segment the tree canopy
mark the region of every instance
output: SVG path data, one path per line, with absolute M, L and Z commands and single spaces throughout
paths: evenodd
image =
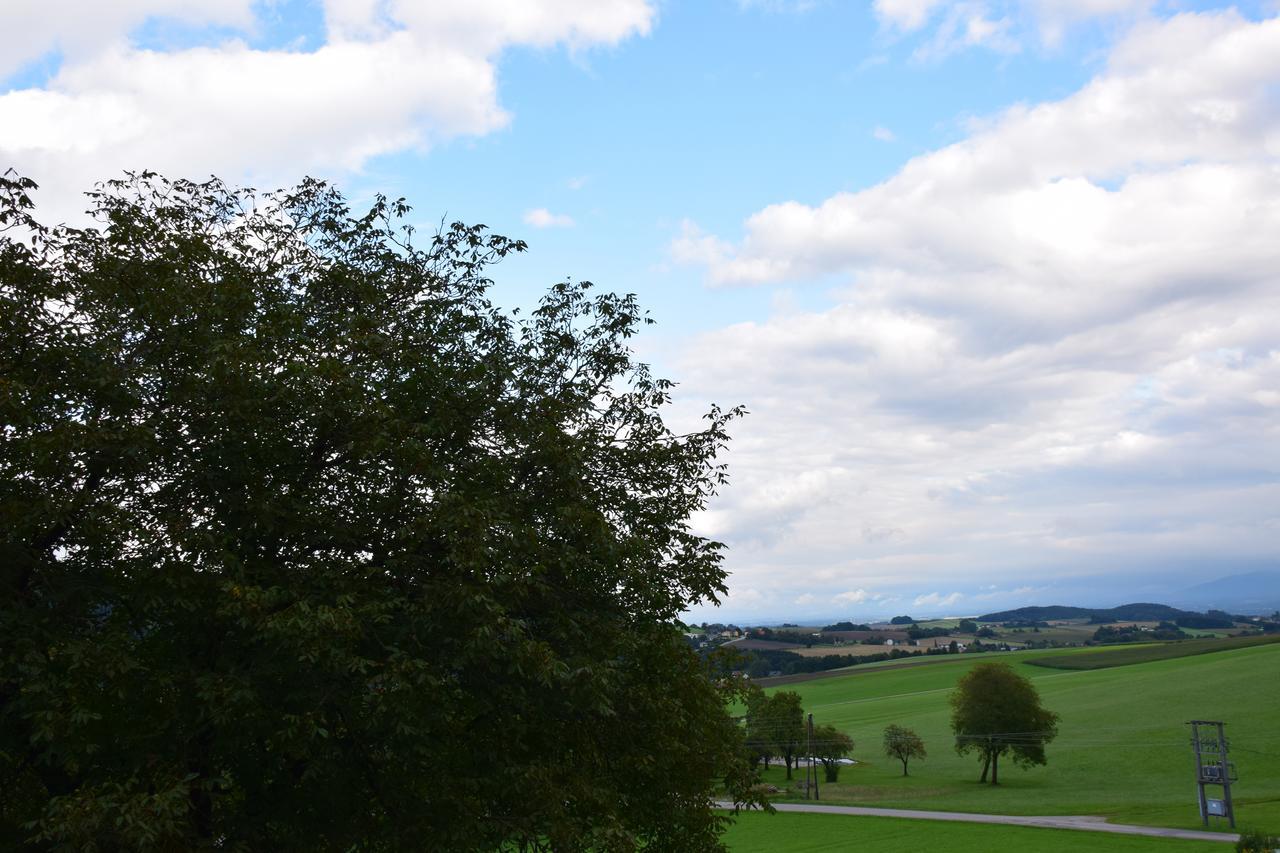
M 672 385 L 634 361 L 627 341 L 647 319 L 632 296 L 597 293 L 587 282 L 554 285 L 528 317 L 501 310 L 488 299 L 490 265 L 526 246 L 477 226 L 454 224 L 418 243 L 403 202 L 380 198 L 356 214 L 336 190 L 317 181 L 267 194 L 137 173 L 91 192 L 92 228 L 46 227 L 34 217 L 27 178 L 0 179 L 0 791 L 0 836 L 29 849 L 415 849 L 427 838 L 435 849 L 718 849 L 713 780 L 744 801 L 751 781 L 725 701 L 737 681 L 712 677 L 671 627 L 684 608 L 724 592 L 720 545 L 692 533 L 688 521 L 725 480 L 716 458 L 735 412 L 711 408 L 700 430 L 676 435 L 662 419 Z
M 961 755 L 976 751 L 983 765 L 979 782 L 985 782 L 990 771 L 992 785 L 998 784 L 998 763 L 1001 755 L 1009 754 L 1017 765 L 1024 767 L 1046 763 L 1045 745 L 1056 737 L 1059 716 L 1041 706 L 1039 695 L 1030 680 L 1016 673 L 1007 663 L 990 662 L 976 665 L 961 677 L 950 697 L 952 709 L 952 727 L 956 737 L 956 750 Z
M 883 746 L 886 756 L 900 761 L 902 765 L 903 776 L 908 776 L 908 761 L 913 758 L 923 760 L 927 757 L 926 749 L 923 741 L 915 731 L 892 723 L 883 730 Z
M 753 685 L 747 700 L 746 734 L 748 747 L 755 762 L 764 759 L 767 768 L 769 759 L 775 756 L 783 757 L 786 768 L 786 778 L 791 779 L 795 761 L 803 747 L 806 736 L 801 696 L 793 691 L 778 691 L 769 696 Z
M 831 725 L 820 725 L 813 728 L 812 745 L 813 755 L 822 763 L 826 782 L 831 783 L 837 782 L 841 766 L 840 760 L 848 757 L 854 749 L 854 741 L 848 735 Z

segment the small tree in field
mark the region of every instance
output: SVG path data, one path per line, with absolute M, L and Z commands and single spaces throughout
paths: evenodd
M 992 785 L 998 784 L 998 762 L 1001 755 L 1010 754 L 1015 763 L 1024 767 L 1046 763 L 1045 745 L 1056 737 L 1059 715 L 1041 707 L 1039 695 L 1029 680 L 1019 675 L 1005 663 L 983 663 L 975 666 L 961 678 L 950 698 L 952 709 L 952 727 L 956 737 L 956 751 L 962 755 L 976 750 L 984 765 L 979 782 L 985 782 L 990 770 Z
M 812 738 L 813 755 L 823 764 L 826 782 L 833 783 L 837 781 L 841 766 L 840 759 L 847 758 L 854 748 L 854 742 L 848 735 L 829 725 L 814 727 Z
M 887 756 L 899 760 L 902 764 L 903 776 L 908 776 L 908 761 L 913 758 L 924 760 L 927 755 L 923 741 L 914 731 L 891 723 L 884 731 L 884 751 Z

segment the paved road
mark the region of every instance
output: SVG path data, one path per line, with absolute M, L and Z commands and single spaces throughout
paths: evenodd
M 781 812 L 799 812 L 966 822 L 1012 825 L 1107 832 L 1120 834 L 1234 843 L 1238 838 L 1237 834 L 1107 823 L 1103 818 L 1092 816 L 1024 816 L 843 806 L 814 803 L 775 803 L 774 808 Z M 732 803 L 717 802 L 718 807 L 732 809 Z

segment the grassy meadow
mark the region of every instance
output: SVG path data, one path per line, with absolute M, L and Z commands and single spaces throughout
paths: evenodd
M 1092 814 L 1120 822 L 1191 828 L 1199 827 L 1187 719 L 1224 719 L 1240 781 L 1233 789 L 1240 822 L 1280 831 L 1280 655 L 1280 645 L 1272 644 L 1095 670 L 1065 671 L 1029 665 L 1026 659 L 1046 655 L 1043 651 L 937 659 L 915 666 L 861 672 L 781 687 L 798 692 L 817 723 L 834 725 L 855 739 L 857 765 L 845 768 L 838 783 L 822 787 L 822 800 L 833 803 L 1015 814 Z M 1003 659 L 1036 684 L 1045 706 L 1061 715 L 1059 737 L 1048 746 L 1048 765 L 1024 770 L 1002 761 L 1000 786 L 978 785 L 977 757 L 957 757 L 952 747 L 947 696 L 960 675 L 978 662 Z M 902 777 L 899 763 L 881 754 L 882 729 L 893 722 L 920 733 L 930 753 L 927 760 L 911 764 L 910 777 Z M 768 770 L 766 780 L 780 787 L 786 786 L 782 769 Z M 1083 648 L 1062 654 L 1090 654 Z
M 1027 662 L 1038 666 L 1071 670 L 1096 669 L 1137 664 L 1201 654 L 1219 653 L 1225 649 L 1243 648 L 1280 642 L 1280 635 L 1217 638 L 1202 638 L 1166 643 L 1127 644 L 1113 647 L 1101 647 L 1071 654 L 1049 654 L 1033 658 Z
M 1227 843 L 1153 838 L 1067 830 L 842 815 L 778 813 L 771 815 L 755 812 L 738 815 L 722 838 L 733 853 L 775 853 L 843 853 L 850 850 L 889 851 L 946 851 L 950 853 L 990 853 L 994 851 L 1035 851 L 1039 853 L 1149 853 L 1228 853 L 1234 848 Z

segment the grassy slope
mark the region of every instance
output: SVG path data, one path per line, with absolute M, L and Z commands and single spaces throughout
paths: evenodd
M 1198 826 L 1186 719 L 1225 719 L 1241 781 L 1234 789 L 1239 819 L 1246 824 L 1280 828 L 1280 703 L 1280 645 L 1272 645 L 1094 671 L 1063 672 L 1026 665 L 1022 660 L 1037 653 L 1000 655 L 1036 684 L 1046 706 L 1062 715 L 1059 737 L 1048 748 L 1049 765 L 1024 771 L 1002 763 L 1002 785 L 996 788 L 975 784 L 979 768 L 974 757 L 960 758 L 952 750 L 947 694 L 961 673 L 989 656 L 944 660 L 934 664 L 791 685 L 818 723 L 834 724 L 854 737 L 859 765 L 845 770 L 840 783 L 823 788 L 823 800 L 869 805 L 1018 814 L 1098 814 L 1117 821 L 1194 828 Z M 881 732 L 890 722 L 916 729 L 929 747 L 929 760 L 913 765 L 911 777 L 902 778 L 899 765 L 881 755 Z M 781 783 L 781 770 L 770 771 L 767 780 Z
M 1073 670 L 1106 668 L 1209 653 L 1217 653 L 1227 649 L 1248 647 L 1280 642 L 1280 635 L 1221 638 L 1205 638 L 1155 644 L 1150 643 L 1097 648 L 1071 655 L 1051 654 L 1026 661 L 1044 667 Z
M 1230 844 L 1137 837 L 1037 828 L 817 814 L 740 814 L 723 839 L 733 853 L 785 851 L 792 853 L 843 853 L 850 850 L 897 851 L 945 850 L 949 853 L 990 853 L 994 851 L 1036 851 L 1040 853 L 1162 853 L 1230 853 Z

